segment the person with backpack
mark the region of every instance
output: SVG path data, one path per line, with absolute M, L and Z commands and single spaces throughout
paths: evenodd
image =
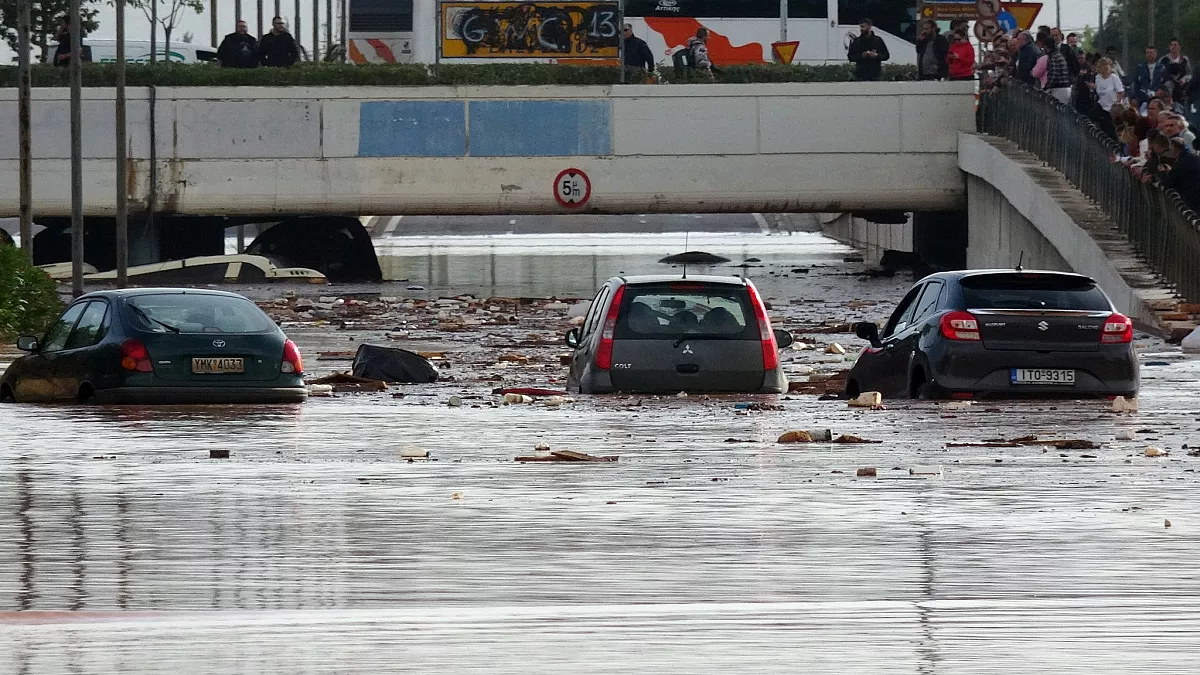
M 709 32 L 707 28 L 699 27 L 695 37 L 690 38 L 686 47 L 676 50 L 672 55 L 675 74 L 678 79 L 685 79 L 693 70 L 704 70 L 711 79 L 714 74 L 718 74 L 722 71 L 713 64 L 707 48 L 707 43 L 709 39 Z
M 853 39 L 848 50 L 848 60 L 855 64 L 854 74 L 855 80 L 866 81 L 878 81 L 881 75 L 883 62 L 889 60 L 890 56 L 885 41 L 873 32 L 873 22 L 868 18 L 864 18 L 860 23 L 860 35 Z
M 258 48 L 258 41 L 248 33 L 248 24 L 242 20 L 237 20 L 234 32 L 226 35 L 218 49 L 218 64 L 224 68 L 252 68 L 257 67 L 259 60 L 257 52 Z

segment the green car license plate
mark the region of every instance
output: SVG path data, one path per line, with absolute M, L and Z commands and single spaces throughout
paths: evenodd
M 218 358 L 208 357 L 194 357 L 192 360 L 192 372 L 196 374 L 215 374 L 244 373 L 244 359 L 240 358 L 222 357 Z

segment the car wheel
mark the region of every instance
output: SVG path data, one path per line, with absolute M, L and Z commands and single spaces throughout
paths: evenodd
M 81 404 L 88 404 L 94 402 L 95 394 L 93 387 L 89 384 L 83 384 L 80 388 L 77 397 L 77 402 Z
M 850 380 L 847 384 L 845 394 L 847 398 L 852 399 L 858 397 L 861 393 L 860 387 L 856 380 Z
M 949 398 L 948 392 L 943 388 L 931 382 L 925 382 L 918 387 L 916 399 L 925 400 L 944 400 Z
M 0 386 L 0 403 L 15 403 L 15 397 L 11 388 L 7 385 Z

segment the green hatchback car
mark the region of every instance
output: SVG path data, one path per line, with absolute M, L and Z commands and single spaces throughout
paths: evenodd
M 265 313 L 246 297 L 226 292 L 191 289 L 149 288 L 92 292 L 75 300 L 42 337 L 20 337 L 18 348 L 29 353 L 15 360 L 0 379 L 0 402 L 92 401 L 101 403 L 292 403 L 306 400 L 301 356 L 296 346 Z

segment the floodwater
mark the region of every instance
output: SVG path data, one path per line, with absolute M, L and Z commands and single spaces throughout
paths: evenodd
M 681 398 L 584 397 L 566 406 L 488 406 L 489 389 L 460 382 L 405 388 L 405 399 L 382 393 L 319 398 L 298 406 L 189 408 L 0 406 L 0 673 L 368 673 L 391 672 L 584 673 L 1159 673 L 1192 671 L 1200 651 L 1200 502 L 1197 498 L 1199 461 L 1184 445 L 1200 446 L 1197 396 L 1200 363 L 1144 338 L 1141 413 L 1117 416 L 1105 402 L 1014 402 L 959 404 L 889 401 L 887 410 L 861 411 L 810 396 Z M 793 251 L 751 250 L 785 320 L 852 315 L 831 305 L 866 296 L 884 303 L 856 311 L 881 319 L 908 281 L 843 276 L 845 249 L 817 240 Z M 1099 441 L 1098 449 L 952 447 L 949 443 L 1031 435 Z M 517 463 L 537 442 L 620 458 L 615 464 Z M 883 442 L 869 445 L 777 445 L 780 432 L 823 427 Z M 541 294 L 589 296 L 594 275 L 576 288 L 549 256 L 531 286 Z M 604 278 L 617 263 L 644 266 L 659 253 L 648 250 L 616 262 L 591 249 Z M 320 328 L 291 331 L 307 354 L 330 338 Z M 738 414 L 737 401 L 777 402 L 784 409 Z M 399 455 L 406 445 L 430 450 L 432 460 L 408 462 Z M 461 409 L 444 405 L 451 393 L 472 396 Z M 1170 451 L 1168 457 L 1145 457 L 1147 445 Z M 229 449 L 230 459 L 208 459 L 211 449 Z M 876 467 L 878 478 L 856 477 L 860 467 Z M 911 476 L 930 467 L 941 467 L 940 477 Z M 782 276 L 790 266 L 809 266 L 810 273 Z

